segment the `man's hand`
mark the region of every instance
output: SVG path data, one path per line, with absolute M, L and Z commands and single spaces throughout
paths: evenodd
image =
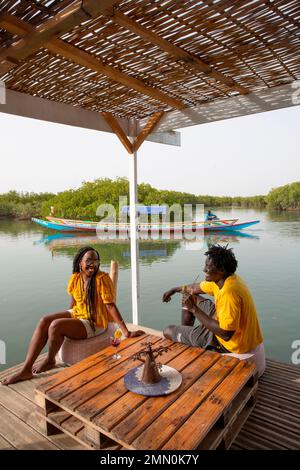
M 128 334 L 127 338 L 131 338 L 140 336 L 146 333 L 142 330 L 138 330 L 136 331 L 129 331 Z
M 185 286 L 184 290 L 184 294 L 188 294 L 188 296 L 190 295 L 192 296 L 199 293 L 199 286 L 197 285 L 198 286 L 192 285 L 187 285 L 189 286 Z
M 195 308 L 196 306 L 197 308 L 196 300 L 194 296 L 192 295 L 187 295 L 185 298 L 185 302 L 184 304 L 187 309 L 193 313 Z
M 170 301 L 172 296 L 177 292 L 177 289 L 175 288 L 173 288 L 163 294 L 163 296 L 162 301 L 164 302 L 168 302 Z

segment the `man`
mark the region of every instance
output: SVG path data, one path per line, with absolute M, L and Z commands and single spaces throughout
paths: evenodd
M 210 211 L 212 210 L 208 210 L 207 214 L 206 215 L 205 221 L 216 220 L 218 220 L 218 217 L 214 214 Z
M 238 263 L 231 249 L 214 244 L 205 254 L 207 258 L 204 266 L 205 280 L 199 284 L 192 284 L 180 287 L 175 287 L 164 293 L 163 302 L 169 302 L 175 293 L 182 293 L 182 326 L 170 325 L 164 331 L 164 336 L 169 339 L 196 347 L 200 347 L 223 353 L 231 353 L 237 355 L 250 354 L 257 367 L 260 376 L 263 372 L 265 367 L 265 360 L 262 335 L 253 299 L 249 290 L 243 280 L 235 274 Z M 214 297 L 215 303 L 201 296 L 200 294 L 207 294 Z M 194 326 L 195 319 L 199 319 L 200 325 Z

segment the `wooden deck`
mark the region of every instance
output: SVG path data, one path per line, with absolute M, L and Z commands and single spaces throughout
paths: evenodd
M 268 359 L 266 372 L 259 382 L 258 399 L 254 410 L 249 417 L 231 448 L 236 450 L 275 449 L 300 449 L 300 367 L 282 363 Z M 16 449 L 73 450 L 77 449 L 86 450 L 87 448 L 65 434 L 58 434 L 47 436 L 41 431 L 38 421 L 34 399 L 34 389 L 46 376 L 57 373 L 62 368 L 58 367 L 29 381 L 19 383 L 8 387 L 0 385 L 0 449 Z M 22 365 L 18 365 L 1 373 L 0 379 L 16 371 Z M 147 332 L 161 336 L 161 332 L 145 328 Z

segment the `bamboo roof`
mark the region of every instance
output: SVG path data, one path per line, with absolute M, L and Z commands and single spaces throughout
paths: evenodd
M 141 119 L 154 114 L 195 107 L 253 93 L 260 93 L 300 79 L 300 0 L 240 0 L 234 1 L 224 0 L 190 1 L 172 0 L 125 0 L 121 1 L 99 0 L 1 0 L 0 8 L 0 79 L 5 82 L 7 89 L 50 100 L 102 113 L 110 113 L 119 118 L 132 118 Z

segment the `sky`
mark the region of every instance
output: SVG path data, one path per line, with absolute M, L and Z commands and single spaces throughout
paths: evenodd
M 272 188 L 300 180 L 300 160 L 299 156 L 300 134 L 300 106 L 279 110 L 212 123 L 199 125 L 181 130 L 181 147 L 168 146 L 149 142 L 145 142 L 138 152 L 138 182 L 149 183 L 156 188 L 183 191 L 199 195 L 204 194 L 223 196 L 250 196 L 268 193 Z M 115 136 L 111 134 L 13 116 L 0 113 L 1 145 L 0 194 L 11 190 L 31 192 L 57 192 L 80 186 L 82 181 L 91 181 L 100 177 L 116 178 L 129 176 L 129 155 Z

